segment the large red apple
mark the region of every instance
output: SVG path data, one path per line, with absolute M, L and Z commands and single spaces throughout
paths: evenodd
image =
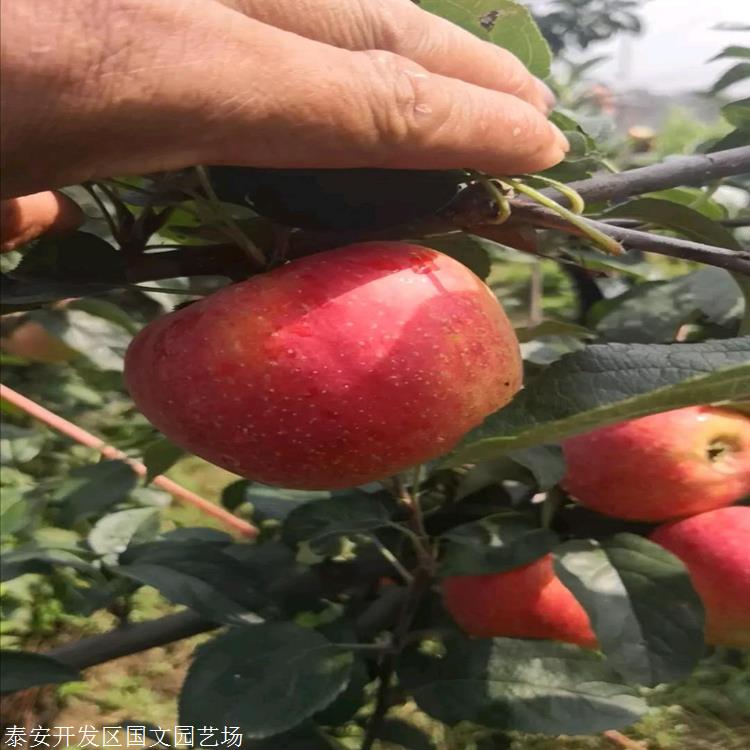
M 694 586 L 702 600 L 706 610 L 706 639 L 708 643 L 741 648 L 750 648 L 750 507 L 737 506 L 719 509 L 661 526 L 651 535 L 651 539 L 661 545 L 681 559 L 688 569 Z
M 603 514 L 630 520 L 659 521 L 688 516 L 730 504 L 750 493 L 750 418 L 738 412 L 704 406 L 695 406 L 665 412 L 608 426 L 564 441 L 563 449 L 568 469 L 562 485 L 580 503 Z
M 207 460 L 248 478 L 293 488 L 342 488 L 377 480 L 448 451 L 468 429 L 508 402 L 521 385 L 522 371 L 517 339 L 501 307 L 487 286 L 463 265 L 443 254 L 419 246 L 386 242 L 354 245 L 301 259 L 229 287 L 147 326 L 135 339 L 127 352 L 125 374 L 128 387 L 139 409 L 172 441 Z
M 554 571 L 552 557 L 548 555 L 525 566 L 501 573 L 472 576 L 459 576 L 447 578 L 443 581 L 443 600 L 446 608 L 459 625 L 467 634 L 479 637 L 501 637 L 534 638 L 558 640 L 589 647 L 596 646 L 596 638 L 591 628 L 588 615 L 574 596 L 562 583 Z

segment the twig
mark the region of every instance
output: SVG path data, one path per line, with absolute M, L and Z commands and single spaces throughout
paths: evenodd
M 98 451 L 106 458 L 122 460 L 129 464 L 138 476 L 146 476 L 147 468 L 144 464 L 131 458 L 121 451 L 58 415 L 45 408 L 5 385 L 0 383 L 0 397 L 27 413 L 33 418 L 43 423 L 83 445 Z M 175 499 L 194 506 L 204 513 L 220 520 L 228 527 L 246 537 L 253 538 L 258 535 L 258 529 L 253 525 L 185 488 L 162 474 L 152 478 L 151 483 L 170 493 Z
M 586 202 L 617 201 L 631 196 L 668 188 L 687 185 L 703 185 L 718 178 L 750 172 L 750 146 L 743 146 L 710 154 L 673 157 L 657 164 L 616 173 L 604 173 L 585 179 L 566 184 L 568 188 L 576 191 Z M 542 192 L 548 195 L 554 195 L 554 189 L 546 189 Z
M 585 221 L 622 243 L 627 249 L 636 249 L 714 266 L 745 274 L 750 274 L 750 251 L 735 251 L 724 248 L 607 224 L 589 219 Z M 535 226 L 553 229 L 567 233 L 581 236 L 581 232 L 557 215 L 547 209 L 520 202 L 512 202 L 513 212 L 517 218 Z
M 128 655 L 160 646 L 220 627 L 219 623 L 213 622 L 189 610 L 146 622 L 128 625 L 103 634 L 89 637 L 47 651 L 44 655 L 54 658 L 76 669 L 83 669 Z

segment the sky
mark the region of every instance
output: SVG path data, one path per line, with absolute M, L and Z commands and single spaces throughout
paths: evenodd
M 598 54 L 611 54 L 611 59 L 592 70 L 591 75 L 618 89 L 644 87 L 659 92 L 671 93 L 705 88 L 714 82 L 733 62 L 725 60 L 707 64 L 707 60 L 729 45 L 750 46 L 750 32 L 710 30 L 718 23 L 727 22 L 750 24 L 750 0 L 651 0 L 643 4 L 641 14 L 646 30 L 640 37 L 619 37 L 615 40 L 590 49 L 589 57 Z M 745 82 L 727 91 L 733 95 L 750 96 L 750 85 Z

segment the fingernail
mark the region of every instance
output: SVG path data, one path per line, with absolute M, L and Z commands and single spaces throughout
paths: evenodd
M 540 79 L 537 79 L 538 85 L 542 95 L 542 97 L 548 113 L 553 110 L 556 104 L 556 97 L 552 90 L 545 82 Z
M 567 139 L 561 130 L 553 123 L 549 122 L 550 129 L 551 129 L 555 138 L 555 141 L 560 148 L 566 153 L 570 150 L 570 145 Z

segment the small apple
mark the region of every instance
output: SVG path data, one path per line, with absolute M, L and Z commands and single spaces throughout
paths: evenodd
M 223 289 L 205 299 L 151 323 L 134 340 L 126 355 L 125 379 L 137 406 L 170 440 L 196 454 L 244 477 L 291 488 L 326 489 L 349 487 L 380 479 L 450 450 L 463 434 L 510 400 L 522 383 L 522 367 L 517 339 L 505 313 L 487 286 L 463 265 L 449 257 L 424 247 L 392 242 L 376 242 L 349 246 L 307 257 Z
M 448 577 L 443 582 L 443 600 L 446 608 L 462 629 L 469 635 L 485 638 L 494 637 L 538 638 L 563 641 L 594 648 L 597 642 L 587 614 L 576 598 L 562 583 L 554 571 L 552 555 L 547 555 L 529 564 L 506 572 L 482 575 Z
M 608 426 L 565 440 L 562 447 L 568 468 L 562 486 L 582 505 L 606 515 L 628 520 L 659 521 L 688 516 L 731 504 L 750 493 L 750 418 L 738 412 L 706 406 L 695 406 L 660 413 Z
M 21 357 L 31 362 L 53 364 L 71 361 L 79 354 L 45 329 L 45 327 L 37 321 L 27 317 L 25 313 L 11 313 L 2 317 L 2 334 L 0 338 L 0 349 L 8 354 Z
M 651 539 L 681 559 L 688 569 L 692 582 L 706 609 L 706 639 L 709 644 L 750 649 L 750 507 L 735 506 L 714 510 L 661 526 L 651 534 Z

